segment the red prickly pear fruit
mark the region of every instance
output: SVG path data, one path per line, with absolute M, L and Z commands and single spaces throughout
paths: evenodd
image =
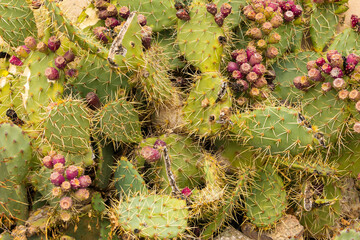
M 284 1 L 280 2 L 280 7 L 284 12 L 287 11 L 291 10 L 294 5 L 295 7 L 295 5 L 294 1 L 290 0 L 286 1 Z
M 216 4 L 212 3 L 210 3 L 206 5 L 207 11 L 211 14 L 215 16 L 215 15 L 217 12 L 217 8 Z
M 220 11 L 224 18 L 225 18 L 230 14 L 232 10 L 232 6 L 230 4 L 226 3 L 225 3 L 221 5 Z
M 317 65 L 315 60 L 311 60 L 313 61 L 309 61 L 307 64 L 307 68 L 308 72 L 309 70 L 314 68 L 318 68 L 318 65 Z
M 56 68 L 52 67 L 47 67 L 49 68 L 46 68 L 45 72 L 45 76 L 50 80 L 55 80 L 59 79 L 60 76 L 58 70 Z
M 86 189 L 85 189 L 81 188 L 83 189 L 79 189 L 74 193 L 74 197 L 79 201 L 84 201 L 88 199 L 89 199 L 90 195 L 90 192 Z
M 243 49 L 239 49 L 241 50 L 235 49 L 237 50 L 232 51 L 231 56 L 233 60 L 236 60 L 236 57 L 240 54 L 245 53 L 245 50 Z
M 109 16 L 108 17 L 108 12 L 106 9 L 104 10 L 99 11 L 98 15 L 99 19 L 104 20 L 106 20 Z
M 124 6 L 120 8 L 118 14 L 119 12 L 120 17 L 124 18 L 122 19 L 127 19 L 129 17 L 130 13 L 130 11 L 128 7 Z
M 256 73 L 257 75 L 261 76 L 265 74 L 267 70 L 265 66 L 262 64 L 256 64 L 255 66 L 254 64 L 252 71 Z
M 351 15 L 350 24 L 352 28 L 356 28 L 359 22 L 359 20 L 358 16 L 354 15 Z
M 52 158 L 49 156 L 45 156 L 42 160 L 42 162 L 45 167 L 49 169 L 52 169 L 53 167 Z
M 60 40 L 55 36 L 51 36 L 48 41 L 48 45 L 47 43 L 49 49 L 54 52 L 58 50 L 60 48 L 61 44 Z
M 182 189 L 181 193 L 186 197 L 189 197 L 192 193 L 191 189 L 187 188 L 189 187 L 184 187 L 186 188 Z
M 353 101 L 359 101 L 360 99 L 360 92 L 358 90 L 354 89 L 351 91 L 350 91 L 349 95 L 349 99 Z
M 188 21 L 190 20 L 190 16 L 188 12 L 184 9 L 180 9 L 176 12 L 176 16 L 181 20 Z
M 338 67 L 335 67 L 331 70 L 330 75 L 331 77 L 335 79 L 336 78 L 342 78 L 344 75 L 342 70 Z
M 63 56 L 65 59 L 67 63 L 69 63 L 75 60 L 75 54 L 71 51 L 73 50 L 68 50 Z
M 72 78 L 73 77 L 77 77 L 78 75 L 78 70 L 76 69 L 68 69 L 65 74 L 66 76 Z
M 264 14 L 261 12 L 260 12 L 256 14 L 255 17 L 255 22 L 259 24 L 262 24 L 266 22 L 266 18 Z
M 256 12 L 253 10 L 248 10 L 250 11 L 247 11 L 243 14 L 250 20 L 255 21 Z
M 275 2 L 270 2 L 269 4 L 268 2 L 268 7 L 272 8 L 274 12 L 275 11 L 278 10 L 279 6 L 279 4 Z
M 250 29 L 246 32 L 246 36 L 247 35 L 254 39 L 261 39 L 263 37 L 262 32 L 262 31 L 258 28 L 255 27 Z
M 108 13 L 108 17 L 116 17 L 118 14 L 117 8 L 113 5 L 111 4 L 106 8 L 108 9 L 106 9 Z
M 336 67 L 340 68 L 343 67 L 344 62 L 343 58 L 341 54 L 335 54 L 331 56 L 330 60 L 330 64 L 332 67 Z
M 109 4 L 110 3 L 104 0 L 96 0 L 94 4 L 97 9 L 101 10 L 106 9 Z
M 267 35 L 270 34 L 273 29 L 273 27 L 271 23 L 270 22 L 267 22 L 263 23 L 261 28 L 263 32 Z
M 55 197 L 60 197 L 63 193 L 61 189 L 61 187 L 54 187 L 52 190 L 52 196 Z
M 105 26 L 109 28 L 115 28 L 115 27 L 120 25 L 121 22 L 117 19 L 112 17 L 108 18 L 105 21 Z
M 340 100 L 345 100 L 347 99 L 349 95 L 349 91 L 345 89 L 342 90 L 341 89 L 338 93 L 338 96 Z
M 240 67 L 240 72 L 245 75 L 249 73 L 252 69 L 251 65 L 248 63 L 243 63 Z
M 331 61 L 331 57 L 336 54 L 338 54 L 340 53 L 336 50 L 330 50 L 328 51 L 326 57 L 327 55 L 327 59 L 330 64 Z
M 141 14 L 140 13 L 137 17 L 138 22 L 140 25 L 141 26 L 145 26 L 147 24 L 147 20 L 145 16 Z
M 360 61 L 360 57 L 357 55 L 353 53 L 351 54 L 349 54 L 346 59 L 346 63 L 348 64 L 352 64 L 356 66 L 359 62 Z
M 225 17 L 223 16 L 221 12 L 220 12 L 216 14 L 214 18 L 214 19 L 216 23 L 219 27 L 222 27 L 224 22 Z
M 93 32 L 96 38 L 104 43 L 108 43 L 108 39 L 105 34 L 104 32 L 108 30 L 107 29 L 106 27 L 97 27 L 93 29 Z
M 305 91 L 309 88 L 311 84 L 307 77 L 305 76 L 299 76 L 297 77 L 293 80 L 293 82 L 294 86 L 298 89 L 304 91 Z
M 15 56 L 12 56 L 9 60 L 10 64 L 12 64 L 16 66 L 22 66 L 23 64 L 23 63 L 20 59 Z
M 160 139 L 157 139 L 154 144 L 153 148 L 156 149 L 162 149 L 166 147 L 168 145 L 165 143 L 166 142 Z
M 270 22 L 274 28 L 277 28 L 283 24 L 284 18 L 279 15 L 275 15 L 271 18 Z
M 75 190 L 80 188 L 81 186 L 80 187 L 80 182 L 78 178 L 74 178 L 70 180 L 70 182 L 72 189 L 74 189 Z
M 321 87 L 321 90 L 324 92 L 329 92 L 332 88 L 332 84 L 329 82 L 325 82 L 327 83 L 323 83 Z
M 294 5 L 291 9 L 292 12 L 294 13 L 295 17 L 296 18 L 300 16 L 303 12 L 303 7 L 302 9 L 301 5 Z
M 84 175 L 79 177 L 80 187 L 82 188 L 86 188 L 90 186 L 92 182 L 92 181 L 89 175 Z
M 152 35 L 151 37 L 152 33 L 152 28 L 148 26 L 144 26 L 141 31 L 142 41 L 142 45 L 143 45 L 145 49 L 149 49 L 151 47 Z
M 48 49 L 49 49 L 47 45 L 45 45 L 47 44 L 43 42 L 39 42 L 37 45 L 36 50 L 37 48 L 37 51 L 44 53 L 48 53 Z
M 356 103 L 355 108 L 359 113 L 360 111 L 360 100 Z
M 17 47 L 15 51 L 15 52 L 19 57 L 23 58 L 27 58 L 29 54 L 31 51 L 27 46 L 23 45 L 18 47 Z
M 339 90 L 340 90 L 344 89 L 347 85 L 343 78 L 336 78 L 333 82 L 333 84 L 332 84 L 334 88 L 334 89 Z
M 277 48 L 272 46 L 268 48 L 266 52 L 266 57 L 270 59 L 272 59 L 276 57 L 279 53 Z
M 236 62 L 238 65 L 242 65 L 243 63 L 247 63 L 248 61 L 248 59 L 246 53 L 240 53 L 242 54 L 238 54 L 236 58 Z
M 250 83 L 255 83 L 259 76 L 255 72 L 251 72 L 246 76 L 246 80 Z
M 232 73 L 232 77 L 237 80 L 244 78 L 243 77 L 243 76 L 239 70 L 234 70 Z
M 25 46 L 29 49 L 32 50 L 36 50 L 37 44 L 37 42 L 34 37 L 28 36 L 30 37 L 27 37 L 24 41 Z
M 68 197 L 67 196 L 63 197 L 60 201 L 60 205 L 61 209 L 66 210 L 72 207 L 73 202 L 72 201 L 71 197 Z
M 281 36 L 280 34 L 276 32 L 272 32 L 272 34 L 271 32 L 268 39 L 268 43 L 271 44 L 275 44 L 280 42 L 281 40 Z
M 308 72 L 308 76 L 310 80 L 315 81 L 317 82 L 325 80 L 324 79 L 324 78 L 321 74 L 321 73 L 318 69 L 314 68 L 310 69 Z
M 344 71 L 346 75 L 349 75 L 355 70 L 356 66 L 357 65 L 351 64 L 346 64 L 345 69 Z
M 60 163 L 55 163 L 57 164 L 54 164 L 53 170 L 61 174 L 63 174 L 65 170 L 65 168 L 64 164 Z
M 324 73 L 329 75 L 331 72 L 332 68 L 330 64 L 325 63 L 325 65 L 324 63 L 321 67 L 322 72 L 324 72 Z
M 67 192 L 71 190 L 71 185 L 69 181 L 64 181 L 61 185 L 61 190 L 65 192 Z
M 239 65 L 235 62 L 228 62 L 227 70 L 230 74 L 231 73 L 236 70 L 239 70 Z
M 66 172 L 66 178 L 69 180 L 71 180 L 77 177 L 79 173 L 78 168 L 78 167 L 74 165 L 69 165 L 71 166 L 67 167 Z
M 62 56 L 57 56 L 59 57 L 56 57 L 54 61 L 54 65 L 59 69 L 64 69 L 66 67 L 67 63 L 66 59 Z
M 50 176 L 50 180 L 52 183 L 53 184 L 56 186 L 60 186 L 65 180 L 64 176 L 61 174 L 57 172 L 53 172 Z
M 53 165 L 55 165 L 57 163 L 63 163 L 61 164 L 65 165 L 65 158 L 64 156 L 60 154 L 57 154 L 52 157 Z
M 184 7 L 183 3 L 176 1 L 174 5 L 174 6 L 176 10 L 183 9 Z
M 353 128 L 354 132 L 359 133 L 360 133 L 360 122 L 355 122 Z M 360 175 L 359 173 L 358 179 L 360 179 L 359 177 Z
M 286 11 L 284 14 L 284 20 L 288 22 L 290 22 L 294 20 L 295 16 L 293 12 L 291 11 Z
M 147 146 L 146 146 L 141 149 L 140 155 L 149 163 L 155 162 L 159 160 L 161 156 L 160 155 L 159 151 L 151 147 Z
M 249 63 L 252 67 L 253 66 L 257 64 L 260 64 L 261 63 L 263 59 L 261 55 L 262 54 L 256 53 L 254 53 L 250 58 Z
M 99 109 L 101 107 L 101 103 L 99 97 L 95 94 L 97 93 L 92 92 L 89 92 L 86 96 L 86 100 L 89 107 L 93 110 Z
M 250 58 L 256 53 L 257 53 L 256 47 L 252 46 L 248 46 L 246 49 L 247 58 L 250 62 Z

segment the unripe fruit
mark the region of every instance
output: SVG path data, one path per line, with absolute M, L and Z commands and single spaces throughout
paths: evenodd
M 78 171 L 78 167 L 74 165 L 70 165 L 66 170 L 66 178 L 69 180 L 73 179 L 77 177 L 79 173 Z
M 59 56 L 57 57 L 56 57 L 54 61 L 54 65 L 59 69 L 64 69 L 66 67 L 67 63 L 66 59 L 64 57 L 60 56 Z
M 60 205 L 61 209 L 66 210 L 70 208 L 71 208 L 72 204 L 72 199 L 69 197 L 63 197 L 60 201 Z
M 49 68 L 46 68 L 45 72 L 45 76 L 50 80 L 55 80 L 59 79 L 60 76 L 58 70 L 56 68 L 52 67 L 47 67 Z
M 61 44 L 60 40 L 55 36 L 51 36 L 48 41 L 48 45 L 47 43 L 49 49 L 54 52 L 58 50 L 60 48 Z
M 75 54 L 70 50 L 68 50 L 63 56 L 65 59 L 67 63 L 69 63 L 73 61 L 74 61 L 75 57 Z
M 53 172 L 50 176 L 50 180 L 52 183 L 53 184 L 56 186 L 60 186 L 65 180 L 64 176 L 61 174 L 57 172 Z
M 140 154 L 146 161 L 150 163 L 155 162 L 159 160 L 161 156 L 158 150 L 155 149 L 148 146 L 146 146 L 142 148 Z

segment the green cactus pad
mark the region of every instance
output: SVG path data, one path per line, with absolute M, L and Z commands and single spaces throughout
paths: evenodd
M 185 67 L 185 62 L 180 59 L 179 48 L 178 44 L 176 42 L 176 35 L 173 31 L 167 30 L 169 31 L 163 31 L 159 33 L 158 34 L 156 40 L 155 38 L 156 43 L 154 44 L 161 46 L 164 50 L 164 56 L 169 62 L 169 68 L 173 70 L 180 69 L 184 67 Z
M 188 211 L 186 207 L 186 201 L 178 199 L 165 195 L 141 195 L 139 196 L 133 197 L 123 201 L 118 204 L 113 211 L 116 219 L 115 226 L 120 226 L 126 231 L 136 235 L 140 237 L 157 238 L 159 239 L 168 238 L 180 237 L 187 228 Z
M 339 234 L 334 237 L 334 240 L 353 240 L 360 239 L 360 232 L 354 229 L 343 229 Z
M 114 157 L 114 149 L 112 144 L 103 144 L 106 146 L 101 147 L 101 144 L 96 144 L 98 156 L 97 157 L 97 163 L 96 176 L 94 180 L 94 183 L 97 188 L 102 190 L 106 190 L 110 182 L 111 178 L 109 178 L 109 177 L 113 171 L 112 168 L 113 165 L 115 160 Z
M 224 23 L 231 28 L 236 28 L 240 23 L 243 19 L 241 18 L 243 17 L 242 12 L 242 8 L 247 5 L 247 1 L 245 0 L 217 0 L 219 1 L 214 1 L 215 4 L 217 4 L 218 10 L 219 11 L 221 7 L 222 4 L 227 3 L 231 5 L 232 6 L 232 10 L 230 15 L 225 18 L 225 22 Z
M 27 191 L 25 185 L 23 184 L 20 185 L 14 184 L 10 181 L 1 181 L 0 190 L 0 215 L 2 216 L 2 220 L 0 220 L 3 226 L 11 222 L 11 219 L 13 219 L 21 224 L 28 218 L 28 206 Z
M 58 103 L 50 110 L 49 115 L 46 119 L 45 124 L 45 137 L 48 142 L 55 148 L 64 152 L 74 154 L 84 154 L 88 152 L 90 147 L 90 118 L 85 105 L 81 101 L 69 99 L 65 101 Z
M 257 175 L 253 181 L 249 183 L 249 196 L 245 199 L 246 213 L 252 223 L 259 227 L 268 227 L 276 223 L 282 216 L 287 207 L 286 192 L 284 188 L 283 181 L 274 169 L 270 166 L 266 166 L 264 169 L 260 169 L 257 171 Z
M 9 74 L 7 76 L 1 77 L 0 75 L 0 118 L 5 118 L 7 109 L 13 109 L 18 115 L 22 120 L 23 118 L 24 108 L 22 103 L 21 90 L 21 85 L 18 77 L 14 77 L 13 75 Z
M 360 34 L 351 28 L 345 28 L 344 31 L 337 35 L 333 41 L 333 43 L 329 46 L 329 50 L 336 50 L 343 55 L 353 53 L 360 50 Z

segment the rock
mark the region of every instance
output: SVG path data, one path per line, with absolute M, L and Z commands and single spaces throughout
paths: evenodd
M 239 231 L 232 227 L 230 227 L 216 237 L 215 240 L 251 240 L 253 239 L 249 238 Z

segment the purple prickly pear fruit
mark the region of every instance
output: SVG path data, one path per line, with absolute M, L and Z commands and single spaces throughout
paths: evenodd
M 51 36 L 48 41 L 48 45 L 47 43 L 49 49 L 54 52 L 58 50 L 60 48 L 61 44 L 60 40 L 55 36 Z
M 142 39 L 142 45 L 143 45 L 145 49 L 149 49 L 151 47 L 152 33 L 152 28 L 148 26 L 144 26 L 141 31 Z
M 269 36 L 268 41 L 269 44 L 274 44 L 279 43 L 281 39 L 281 35 L 276 32 L 272 32 Z
M 120 25 L 120 21 L 115 18 L 111 17 L 112 18 L 107 18 L 105 21 L 105 23 L 106 27 L 110 28 L 114 28 L 119 25 Z
M 23 45 L 18 47 L 17 47 L 15 51 L 15 52 L 19 57 L 23 58 L 27 58 L 30 52 L 31 52 L 29 48 L 27 46 Z
M 266 57 L 270 59 L 272 59 L 276 57 L 279 53 L 277 48 L 273 46 L 272 46 L 268 48 L 266 52 Z
M 308 72 L 308 76 L 310 80 L 315 81 L 323 81 L 324 79 L 324 78 L 321 74 L 321 73 L 318 69 L 314 68 L 310 69 Z
M 220 12 L 216 14 L 214 18 L 216 24 L 220 27 L 222 27 L 224 22 L 225 17 L 220 13 L 222 12 Z
M 325 63 L 326 65 L 326 60 L 322 57 L 321 57 L 317 59 L 316 62 L 317 66 L 320 67 L 322 67 Z
M 96 38 L 101 41 L 105 43 L 108 43 L 108 39 L 105 34 L 104 31 L 107 31 L 107 28 L 105 27 L 97 27 L 93 29 L 93 32 Z
M 70 50 L 68 50 L 63 56 L 67 63 L 69 63 L 73 61 L 74 61 L 75 57 L 75 54 Z
M 64 164 L 60 163 L 56 163 L 53 167 L 53 170 L 61 174 L 63 174 L 65 170 L 65 168 Z
M 78 70 L 76 69 L 68 69 L 65 74 L 66 76 L 72 78 L 73 77 L 77 77 L 78 75 Z
M 343 58 L 341 54 L 335 54 L 333 55 L 332 55 L 330 60 L 330 64 L 332 67 L 336 67 L 341 68 L 343 66 L 344 62 Z
M 57 163 L 63 163 L 61 164 L 65 165 L 65 158 L 64 156 L 60 154 L 57 154 L 52 157 L 53 165 L 55 165 Z
M 240 72 L 244 75 L 248 74 L 252 69 L 251 65 L 248 63 L 243 63 L 240 67 Z
M 15 56 L 12 56 L 9 60 L 10 64 L 12 64 L 16 66 L 22 66 L 23 64 L 23 63 L 20 59 Z
M 188 21 L 190 20 L 190 16 L 188 12 L 184 9 L 179 9 L 176 14 L 177 17 L 181 20 Z
M 228 62 L 227 70 L 230 74 L 231 73 L 236 70 L 239 70 L 239 67 L 237 63 L 235 62 Z
M 99 19 L 104 20 L 105 20 L 109 17 L 108 14 L 107 10 L 106 9 L 104 10 L 99 11 L 98 15 Z
M 101 103 L 99 97 L 95 94 L 97 93 L 92 92 L 89 92 L 86 96 L 86 100 L 89 107 L 93 110 L 99 109 L 101 107 Z
M 351 54 L 349 54 L 346 59 L 346 63 L 348 64 L 352 64 L 356 66 L 359 62 L 360 61 L 360 57 L 357 55 L 353 53 Z
M 71 185 L 69 181 L 64 181 L 61 185 L 61 187 L 62 191 L 67 192 L 71 190 Z
M 290 1 L 284 1 L 280 2 L 280 7 L 284 12 L 287 11 L 291 10 L 291 8 L 295 5 L 293 1 L 289 0 Z
M 61 209 L 66 210 L 70 208 L 71 208 L 73 203 L 71 198 L 66 196 L 64 197 L 60 200 L 60 205 Z
M 252 67 L 253 66 L 257 64 L 260 64 L 261 63 L 263 59 L 261 54 L 257 53 L 254 53 L 250 58 L 249 63 Z
M 322 72 L 324 72 L 324 73 L 329 75 L 331 73 L 332 69 L 331 65 L 326 63 L 322 65 L 321 68 Z
M 267 70 L 265 66 L 262 64 L 257 64 L 253 66 L 252 71 L 256 73 L 257 75 L 261 76 L 265 74 Z
M 211 14 L 215 16 L 215 15 L 217 12 L 217 8 L 216 4 L 212 3 L 210 3 L 206 5 L 207 11 Z
M 331 57 L 336 54 L 338 54 L 340 53 L 336 50 L 330 50 L 327 52 L 327 56 L 326 54 L 328 62 L 331 62 Z
M 54 197 L 58 197 L 62 196 L 63 193 L 60 187 L 54 187 L 52 190 L 52 196 Z
M 278 10 L 279 6 L 279 4 L 275 2 L 269 2 L 267 6 L 273 9 L 273 11 L 274 11 Z
M 335 67 L 331 70 L 330 75 L 331 77 L 335 79 L 336 78 L 342 78 L 344 75 L 342 70 L 340 69 L 342 68 L 336 67 Z
M 248 62 L 247 54 L 246 53 L 242 53 L 242 54 L 237 55 L 236 59 L 236 63 L 239 65 L 243 65 L 241 64 L 246 63 Z
M 108 17 L 116 17 L 118 14 L 117 8 L 113 5 L 111 4 L 106 8 L 108 9 L 106 9 L 108 13 Z
M 259 76 L 255 72 L 251 72 L 246 76 L 246 80 L 250 83 L 255 83 Z
M 342 91 L 341 89 L 338 93 L 338 96 L 340 100 L 346 100 L 347 99 L 349 95 L 349 91 L 348 91 L 344 89 Z
M 317 66 L 316 61 L 312 60 L 313 61 L 309 61 L 307 64 L 307 68 L 308 72 L 309 70 L 314 68 L 318 68 L 318 64 Z
M 343 78 L 336 78 L 333 82 L 333 84 L 332 84 L 334 88 L 335 89 L 339 91 L 340 90 L 344 89 L 347 85 Z
M 184 187 L 186 188 L 182 189 L 181 193 L 186 197 L 189 197 L 192 193 L 191 189 L 187 188 L 189 187 Z
M 130 13 L 129 9 L 127 8 L 129 7 L 124 6 L 120 8 L 118 14 L 119 12 L 120 17 L 125 18 L 123 19 L 127 19 L 129 17 Z
M 52 159 L 50 156 L 45 156 L 42 160 L 43 165 L 47 168 L 51 169 L 53 168 Z
M 69 165 L 71 166 L 67 167 L 66 172 L 66 178 L 69 180 L 76 178 L 78 175 L 79 174 L 78 167 L 74 165 Z
M 103 0 L 96 0 L 94 4 L 97 9 L 101 10 L 106 9 L 109 4 L 107 1 Z
M 360 122 L 355 122 L 353 128 L 354 132 L 359 133 L 360 133 Z M 358 179 L 360 179 L 359 176 L 360 178 L 360 173 L 358 176 Z
M 79 201 L 85 201 L 85 200 L 89 199 L 90 195 L 90 192 L 86 189 L 79 189 L 74 193 L 74 197 Z
M 309 88 L 311 84 L 307 77 L 305 76 L 299 76 L 297 77 L 293 80 L 293 82 L 294 86 L 298 89 L 304 91 L 305 91 Z
M 291 9 L 292 13 L 293 12 L 295 16 L 295 18 L 299 17 L 302 13 L 303 11 L 303 7 L 302 9 L 301 5 L 294 5 Z
M 351 64 L 346 64 L 345 69 L 344 71 L 346 75 L 349 75 L 355 70 L 356 66 L 357 65 Z
M 266 22 L 262 24 L 262 28 L 261 28 L 263 32 L 267 35 L 270 34 L 270 33 L 273 29 L 272 24 L 270 22 Z
M 250 46 L 247 47 L 245 51 L 246 51 L 247 58 L 249 61 L 251 57 L 256 53 L 257 53 L 256 47 L 250 45 Z
M 32 50 L 36 50 L 37 44 L 37 43 L 34 37 L 28 36 L 30 37 L 27 37 L 24 41 L 25 46 L 29 49 Z
M 266 22 L 266 18 L 264 14 L 260 12 L 256 14 L 255 19 L 256 23 L 261 24 L 265 23 Z
M 272 24 L 273 28 L 277 28 L 282 25 L 284 20 L 283 17 L 282 17 L 279 15 L 275 15 L 271 18 L 270 23 Z
M 291 11 L 286 11 L 284 14 L 284 20 L 288 22 L 290 22 L 294 20 L 295 16 L 293 12 Z
M 236 60 L 236 57 L 240 54 L 246 53 L 245 52 L 245 50 L 243 49 L 239 49 L 241 50 L 235 49 L 237 50 L 232 51 L 231 56 L 233 60 Z
M 232 6 L 230 4 L 226 3 L 225 3 L 221 5 L 220 11 L 221 13 L 224 17 L 225 18 L 230 14 L 232 10 Z
M 138 22 L 140 26 L 145 26 L 147 24 L 147 20 L 145 16 L 141 14 L 140 13 L 137 17 Z
M 321 87 L 321 90 L 324 92 L 329 92 L 332 88 L 332 84 L 329 82 L 325 82 L 327 83 L 323 83 Z
M 167 146 L 165 142 L 163 140 L 159 139 L 157 139 L 154 144 L 153 148 L 156 149 L 162 149 L 166 147 Z
M 48 49 L 49 49 L 47 45 L 43 42 L 39 42 L 36 47 L 37 51 L 44 53 L 48 53 Z
M 250 29 L 245 33 L 249 36 L 254 39 L 261 39 L 263 36 L 261 30 L 258 28 L 255 27 Z
M 59 79 L 60 75 L 59 77 L 59 73 L 57 69 L 53 67 L 50 67 L 46 68 L 45 72 L 45 76 L 50 80 L 55 80 Z
M 83 175 L 79 177 L 80 187 L 82 188 L 86 188 L 90 186 L 92 182 L 92 181 L 89 175 Z
M 356 103 L 355 108 L 359 113 L 360 111 L 360 100 Z
M 155 162 L 159 160 L 161 156 L 159 151 L 151 147 L 147 146 L 146 146 L 142 148 L 140 152 L 140 155 L 149 163 Z
M 238 70 L 234 70 L 232 73 L 232 77 L 237 80 L 244 78 L 243 77 L 242 73 Z
M 352 28 L 356 28 L 359 22 L 359 20 L 358 16 L 354 15 L 351 15 L 350 23 Z
M 360 99 L 360 92 L 358 90 L 354 89 L 351 91 L 350 91 L 349 95 L 349 99 L 353 101 L 359 101 Z
M 62 56 L 57 56 L 59 57 L 56 57 L 54 61 L 54 65 L 59 69 L 64 69 L 66 67 L 67 63 L 66 59 Z
M 72 189 L 74 189 L 75 190 L 80 188 L 81 186 L 80 187 L 80 182 L 78 178 L 74 178 L 70 180 L 70 182 Z
M 64 176 L 61 174 L 57 172 L 53 172 L 50 176 L 50 180 L 52 183 L 53 184 L 56 186 L 60 186 L 65 180 Z
M 253 86 L 257 88 L 261 88 L 267 85 L 268 84 L 264 76 L 260 76 L 262 77 L 259 77 L 256 81 Z

